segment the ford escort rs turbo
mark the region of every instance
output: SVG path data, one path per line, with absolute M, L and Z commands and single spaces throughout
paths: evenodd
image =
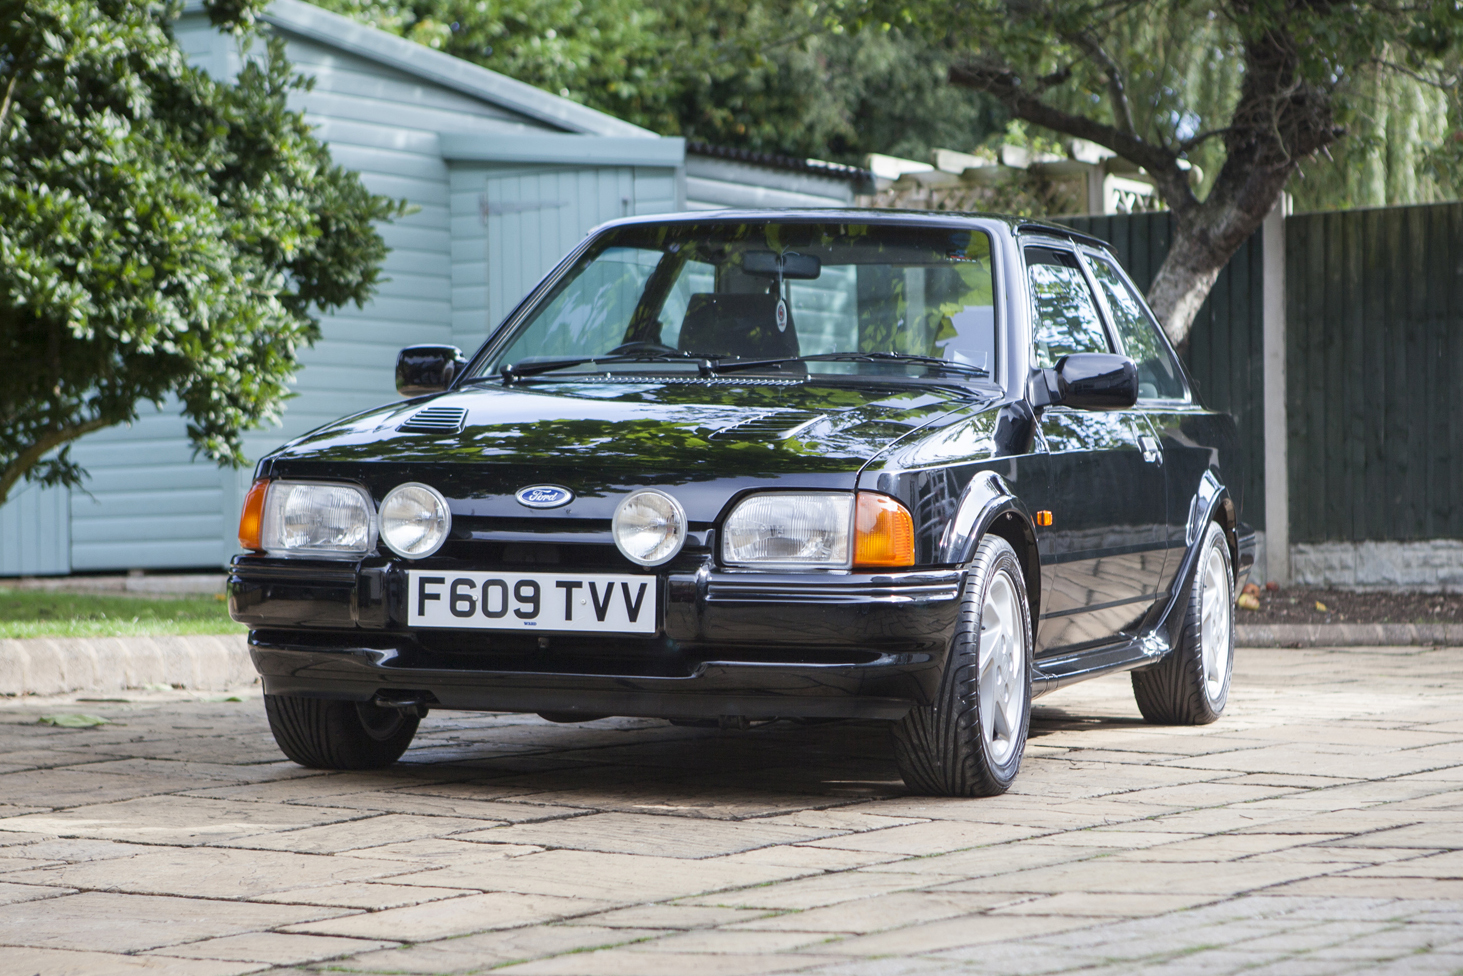
M 1139 293 L 1106 244 L 1058 226 L 999 216 L 844 211 L 701 213 L 615 221 L 598 229 L 551 271 L 470 357 L 447 345 L 403 349 L 395 373 L 402 399 L 319 428 L 261 459 L 244 507 L 228 588 L 232 617 L 246 625 L 273 735 L 289 758 L 315 768 L 373 768 L 396 761 L 429 708 L 530 712 L 570 723 L 615 714 L 734 725 L 775 718 L 887 720 L 900 770 L 911 790 L 944 795 L 999 794 L 1018 774 L 1034 697 L 1087 677 L 1128 670 L 1141 714 L 1154 723 L 1210 723 L 1225 709 L 1231 674 L 1234 596 L 1253 562 L 1254 534 L 1241 520 L 1236 429 L 1228 416 L 1206 409 Z

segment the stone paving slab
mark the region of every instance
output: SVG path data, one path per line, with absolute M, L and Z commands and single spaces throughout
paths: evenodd
M 963 800 L 908 796 L 894 770 L 887 728 L 874 723 L 770 724 L 745 732 L 688 729 L 636 718 L 557 726 L 531 716 L 433 712 L 402 764 L 374 773 L 317 773 L 283 761 L 266 729 L 257 687 L 228 702 L 188 693 L 121 693 L 128 701 L 0 700 L 0 974 L 127 974 L 498 973 L 553 976 L 705 976 L 774 973 L 868 976 L 945 973 L 1151 975 L 1463 973 L 1463 649 L 1356 647 L 1344 649 L 1240 649 L 1229 712 L 1209 728 L 1156 728 L 1141 721 L 1124 675 L 1072 687 L 1037 702 L 1028 756 L 1014 790 L 999 799 Z M 38 716 L 57 711 L 100 713 L 114 724 L 76 731 L 36 725 Z

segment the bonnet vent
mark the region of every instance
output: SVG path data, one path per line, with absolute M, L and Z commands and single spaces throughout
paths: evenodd
M 419 411 L 397 427 L 398 431 L 409 432 L 440 433 L 456 433 L 461 430 L 467 414 L 467 409 L 454 407 L 430 407 Z
M 826 416 L 817 411 L 777 411 L 754 417 L 718 430 L 709 436 L 716 439 L 762 440 L 777 440 L 789 438 Z

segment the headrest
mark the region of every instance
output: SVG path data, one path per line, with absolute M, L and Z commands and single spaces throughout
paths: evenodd
M 678 350 L 691 355 L 722 358 L 765 359 L 799 356 L 799 346 L 790 307 L 785 330 L 778 330 L 776 319 L 777 296 L 773 294 L 740 293 L 732 294 L 697 293 L 691 296 L 679 335 Z

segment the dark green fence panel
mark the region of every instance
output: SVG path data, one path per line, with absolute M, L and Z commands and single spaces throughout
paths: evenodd
M 1463 375 L 1463 203 L 1293 215 L 1286 223 L 1287 275 L 1287 374 L 1292 541 L 1299 542 L 1463 538 L 1463 510 L 1458 483 L 1463 476 L 1463 402 L 1455 385 Z
M 1243 245 L 1223 271 L 1195 319 L 1184 358 L 1203 404 L 1234 415 L 1242 445 L 1244 468 L 1241 478 L 1244 520 L 1259 529 L 1264 529 L 1263 333 L 1262 244 L 1258 231 Z M 1146 292 L 1169 250 L 1174 220 L 1168 212 L 1060 218 L 1061 223 L 1109 242 L 1136 284 Z

